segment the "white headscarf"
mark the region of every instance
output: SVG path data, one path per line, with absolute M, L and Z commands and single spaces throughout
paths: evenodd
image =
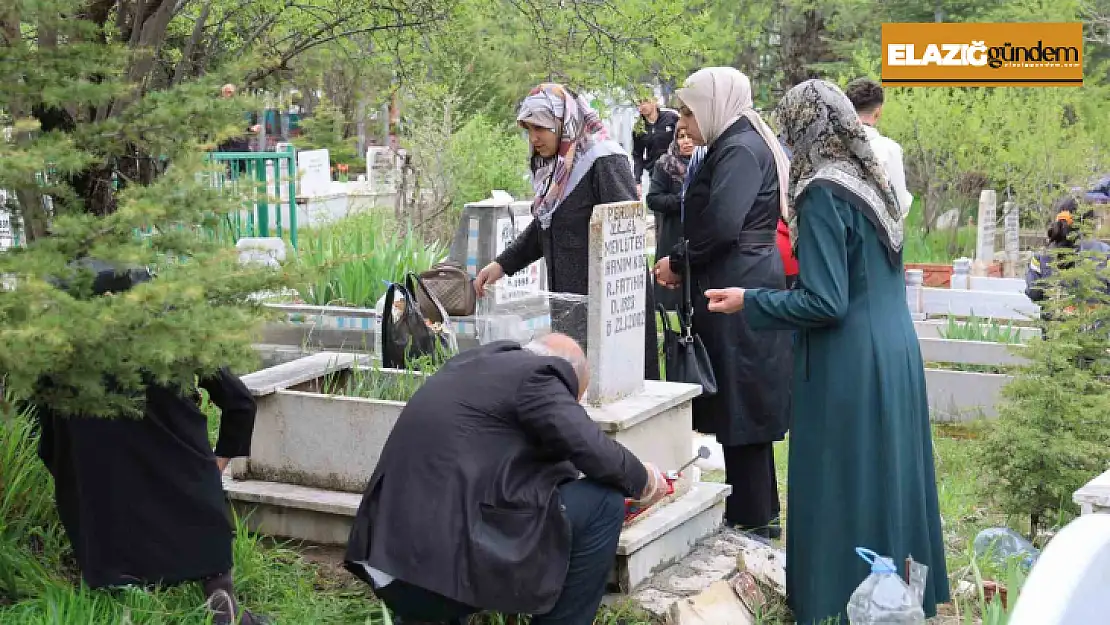
M 707 146 L 712 146 L 722 133 L 742 117 L 746 118 L 761 136 L 773 154 L 779 182 L 780 210 L 783 218 L 789 223 L 790 217 L 790 203 L 788 197 L 790 162 L 774 132 L 754 109 L 750 80 L 745 74 L 732 67 L 710 67 L 699 70 L 686 79 L 684 86 L 676 91 L 677 96 L 693 114 Z

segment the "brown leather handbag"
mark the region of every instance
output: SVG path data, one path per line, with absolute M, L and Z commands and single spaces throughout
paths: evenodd
M 470 316 L 475 313 L 477 301 L 472 279 L 459 263 L 447 261 L 435 265 L 418 276 L 426 287 L 439 301 L 449 316 Z M 415 295 L 422 310 L 426 310 L 425 315 L 432 318 L 433 306 L 419 291 Z

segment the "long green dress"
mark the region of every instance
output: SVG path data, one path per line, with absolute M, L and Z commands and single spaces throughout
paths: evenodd
M 932 617 L 938 604 L 949 600 L 923 363 L 907 303 L 901 259 L 892 262 L 872 223 L 850 203 L 820 184 L 811 184 L 799 198 L 798 250 L 800 286 L 790 291 L 760 289 L 746 290 L 743 314 L 754 329 L 796 329 L 793 420 L 790 434 L 786 579 L 788 599 L 798 624 L 847 622 L 846 607 L 851 594 L 870 570 L 853 550 L 861 545 L 902 563 L 908 555 L 930 567 L 923 609 Z

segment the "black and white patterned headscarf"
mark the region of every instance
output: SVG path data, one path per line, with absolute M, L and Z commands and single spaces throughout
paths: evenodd
M 790 169 L 789 196 L 794 208 L 790 220 L 791 238 L 796 245 L 798 212 L 797 200 L 809 185 L 816 181 L 832 184 L 848 193 L 876 227 L 884 244 L 894 257 L 901 251 L 904 237 L 903 215 L 885 172 L 871 149 L 862 124 L 850 101 L 836 85 L 819 79 L 810 79 L 796 86 L 786 93 L 778 107 L 777 116 L 787 142 L 793 150 Z

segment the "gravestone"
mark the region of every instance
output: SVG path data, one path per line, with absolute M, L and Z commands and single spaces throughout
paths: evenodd
M 1110 585 L 1110 515 L 1091 514 L 1081 516 L 1068 524 L 1049 542 L 1026 579 L 1008 621 L 1010 625 L 1061 625 L 1106 623 L 1110 614 L 1110 595 L 1105 591 Z
M 643 205 L 639 201 L 597 205 L 591 217 L 589 236 L 589 262 L 588 355 L 591 371 L 588 399 L 594 405 L 615 401 L 641 391 L 644 385 L 643 372 L 645 341 L 647 270 L 647 224 Z
M 1020 234 L 1020 228 L 1019 211 L 1015 202 L 1007 201 L 1004 205 L 1004 247 L 1006 256 L 1005 267 L 1005 277 L 1012 278 L 1018 277 Z
M 459 327 L 460 345 L 472 337 L 479 344 L 504 339 L 523 341 L 550 331 L 553 315 L 549 295 L 545 291 L 547 283 L 545 262 L 539 259 L 513 276 L 507 276 L 491 286 L 487 295 L 479 299 L 475 316 L 467 318 L 454 318 L 464 327 Z M 449 260 L 460 264 L 469 275 L 474 276 L 508 247 L 517 236 L 532 222 L 531 203 L 514 201 L 511 195 L 495 190 L 491 199 L 465 204 L 449 252 Z
M 953 273 L 950 282 L 950 289 L 960 289 L 965 290 L 970 289 L 970 275 L 972 263 L 971 259 L 964 257 L 955 260 L 953 264 Z
M 281 238 L 273 237 L 250 237 L 239 239 L 236 244 L 236 248 L 239 252 L 239 263 L 244 264 L 250 264 L 257 263 L 273 267 L 280 267 L 280 262 L 284 261 L 286 256 L 286 244 Z
M 923 293 L 923 287 L 924 279 L 923 270 L 919 269 L 910 269 L 905 271 L 905 280 L 907 304 L 913 320 L 924 320 Z
M 386 194 L 396 193 L 398 180 L 401 176 L 402 156 L 386 146 L 369 146 L 366 152 L 366 161 L 367 181 L 371 193 Z
M 297 190 L 299 195 L 303 197 L 311 197 L 325 195 L 330 192 L 331 182 L 330 157 L 327 149 L 301 151 L 297 155 L 297 165 L 298 179 Z
M 495 302 L 499 304 L 529 299 L 537 297 L 543 289 L 542 276 L 542 262 L 537 261 L 514 275 L 504 277 L 497 285 L 493 293 Z M 515 215 L 510 211 L 507 215 L 497 217 L 494 225 L 495 245 L 494 258 L 506 250 L 519 235 L 523 233 L 533 220 L 532 214 Z
M 995 226 L 997 203 L 997 196 L 995 190 L 983 190 L 980 195 L 978 217 L 978 226 L 975 262 L 973 266 L 973 275 L 980 276 L 987 275 L 989 266 L 994 262 L 994 248 Z

